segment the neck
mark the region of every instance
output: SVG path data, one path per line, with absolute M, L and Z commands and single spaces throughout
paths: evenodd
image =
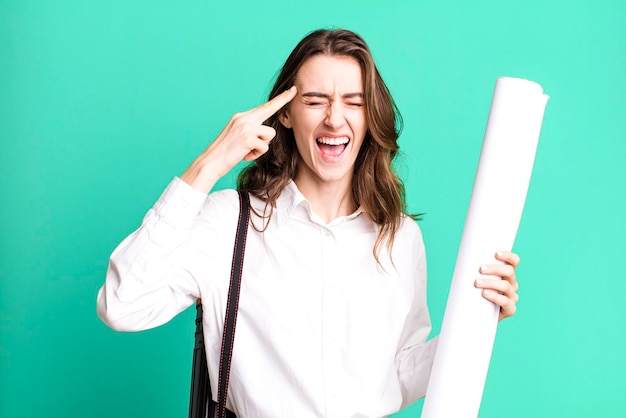
M 352 214 L 357 208 L 356 203 L 354 200 L 351 185 L 351 178 L 348 178 L 335 181 L 319 181 L 301 176 L 297 176 L 293 179 L 300 191 L 311 204 L 313 212 L 321 218 L 324 222 L 328 223 L 341 216 L 346 216 Z

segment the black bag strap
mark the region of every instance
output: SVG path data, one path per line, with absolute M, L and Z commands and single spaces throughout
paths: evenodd
M 230 284 L 227 303 L 222 341 L 218 387 L 218 393 L 216 418 L 224 418 L 226 413 L 226 408 L 227 392 L 229 381 L 229 377 L 238 307 L 242 272 L 245 248 L 249 219 L 249 196 L 247 192 L 239 191 L 240 209 L 233 255 Z
M 240 210 L 234 247 L 230 281 L 222 342 L 218 388 L 218 403 L 213 403 L 206 359 L 202 319 L 203 313 L 201 301 L 196 304 L 196 322 L 195 341 L 192 368 L 192 377 L 189 412 L 189 418 L 211 418 L 215 417 L 222 418 L 236 418 L 235 414 L 226 409 L 227 392 L 235 329 L 241 281 L 241 277 L 250 212 L 249 193 L 239 191 Z
M 211 399 L 211 391 L 205 350 L 202 319 L 203 315 L 203 311 L 201 301 L 198 301 L 196 305 L 196 321 L 195 340 L 192 363 L 192 377 L 190 398 L 189 411 L 189 418 L 207 418 Z

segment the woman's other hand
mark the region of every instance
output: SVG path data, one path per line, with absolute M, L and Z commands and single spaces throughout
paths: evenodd
M 519 287 L 517 282 L 515 270 L 520 261 L 520 257 L 515 253 L 504 251 L 498 251 L 495 255 L 496 259 L 501 261 L 505 264 L 487 264 L 480 267 L 479 272 L 482 274 L 492 276 L 499 276 L 503 279 L 482 277 L 475 281 L 475 287 L 482 289 L 482 295 L 488 300 L 500 306 L 499 320 L 513 315 L 516 311 L 516 304 L 519 299 L 517 292 Z

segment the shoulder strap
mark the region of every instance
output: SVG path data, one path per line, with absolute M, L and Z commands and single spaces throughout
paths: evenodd
M 211 401 L 211 391 L 206 358 L 202 321 L 203 313 L 201 301 L 199 299 L 196 305 L 196 320 L 195 341 L 192 362 L 192 373 L 189 408 L 189 418 L 206 418 L 207 413 L 210 409 Z
M 219 375 L 218 388 L 218 395 L 216 413 L 216 418 L 224 418 L 226 413 L 226 407 L 227 393 L 234 338 L 241 282 L 241 278 L 250 211 L 249 193 L 242 191 L 238 191 L 240 204 L 240 209 L 233 253 L 229 291 L 225 317 L 221 351 Z

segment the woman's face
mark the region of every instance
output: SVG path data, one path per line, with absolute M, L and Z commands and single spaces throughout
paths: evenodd
M 300 186 L 316 183 L 344 185 L 350 185 L 355 162 L 367 130 L 367 125 L 365 113 L 361 67 L 353 57 L 343 56 L 315 55 L 304 62 L 297 73 L 295 84 L 298 89 L 298 94 L 289 104 L 280 116 L 280 120 L 283 125 L 293 130 L 297 147 L 301 160 L 294 180 Z

